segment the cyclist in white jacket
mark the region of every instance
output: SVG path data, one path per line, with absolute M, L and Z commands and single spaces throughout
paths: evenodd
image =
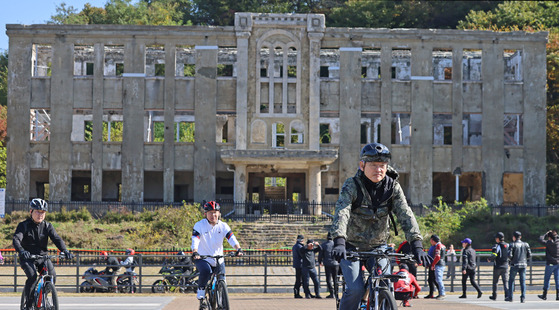
M 197 298 L 200 302 L 200 310 L 208 308 L 204 301 L 205 291 L 205 287 L 211 276 L 212 269 L 218 268 L 221 273 L 225 274 L 225 268 L 224 259 L 222 258 L 217 261 L 213 258 L 209 258 L 201 259 L 200 256 L 210 256 L 223 255 L 223 239 L 226 238 L 231 246 L 237 250 L 236 255 L 243 255 L 240 245 L 227 223 L 220 221 L 220 207 L 218 203 L 214 201 L 209 201 L 204 204 L 205 219 L 198 222 L 194 225 L 192 236 L 192 244 L 191 246 L 193 259 L 199 273 Z

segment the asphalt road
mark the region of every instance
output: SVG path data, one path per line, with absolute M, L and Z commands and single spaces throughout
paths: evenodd
M 150 294 L 136 295 L 87 295 L 61 294 L 60 299 L 60 309 L 65 310 L 106 310 L 194 310 L 198 309 L 198 303 L 194 294 L 182 295 L 177 294 L 157 295 Z M 411 302 L 413 309 L 420 310 L 459 310 L 466 309 L 471 310 L 494 309 L 525 309 L 536 310 L 559 309 L 559 301 L 552 300 L 544 301 L 537 298 L 536 294 L 529 294 L 525 303 L 521 304 L 518 300 L 514 302 L 492 301 L 485 295 L 478 299 L 473 295 L 467 299 L 458 299 L 459 294 L 447 296 L 446 300 L 416 299 Z M 303 309 L 307 310 L 334 309 L 336 303 L 331 299 L 294 299 L 288 294 L 250 294 L 230 294 L 231 310 L 282 309 Z M 0 310 L 8 310 L 18 309 L 20 298 L 17 294 L 4 294 L 0 295 Z

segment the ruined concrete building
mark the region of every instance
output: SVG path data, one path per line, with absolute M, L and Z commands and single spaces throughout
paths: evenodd
M 401 29 L 325 28 L 324 15 L 237 13 L 234 27 L 85 25 L 6 25 L 9 38 L 9 65 L 7 199 L 23 199 L 47 195 L 53 201 L 200 201 L 204 199 L 264 200 L 269 198 L 317 201 L 336 201 L 342 181 L 356 172 L 359 151 L 365 143 L 380 142 L 389 146 L 393 153 L 393 166 L 399 171 L 401 183 L 411 203 L 430 203 L 440 195 L 447 201 L 487 199 L 492 204 L 512 203 L 534 205 L 545 203 L 545 94 L 547 33 Z

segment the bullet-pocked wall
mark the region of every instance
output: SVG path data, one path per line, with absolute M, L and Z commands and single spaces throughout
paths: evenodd
M 200 201 L 204 199 L 264 200 L 273 199 L 336 201 L 341 183 L 356 172 L 359 150 L 365 143 L 380 142 L 389 146 L 393 154 L 392 164 L 401 174 L 400 181 L 411 203 L 429 203 L 440 196 L 446 201 L 486 199 L 493 204 L 513 203 L 530 205 L 545 204 L 545 55 L 546 33 L 400 29 L 326 28 L 323 14 L 271 14 L 237 13 L 234 27 L 78 25 L 7 25 L 9 45 L 7 199 L 27 199 L 38 196 L 57 201 L 81 200 L 102 201 Z

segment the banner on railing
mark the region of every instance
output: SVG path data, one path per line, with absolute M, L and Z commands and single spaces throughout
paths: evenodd
M 0 188 L 0 218 L 4 218 L 5 214 L 5 188 Z

